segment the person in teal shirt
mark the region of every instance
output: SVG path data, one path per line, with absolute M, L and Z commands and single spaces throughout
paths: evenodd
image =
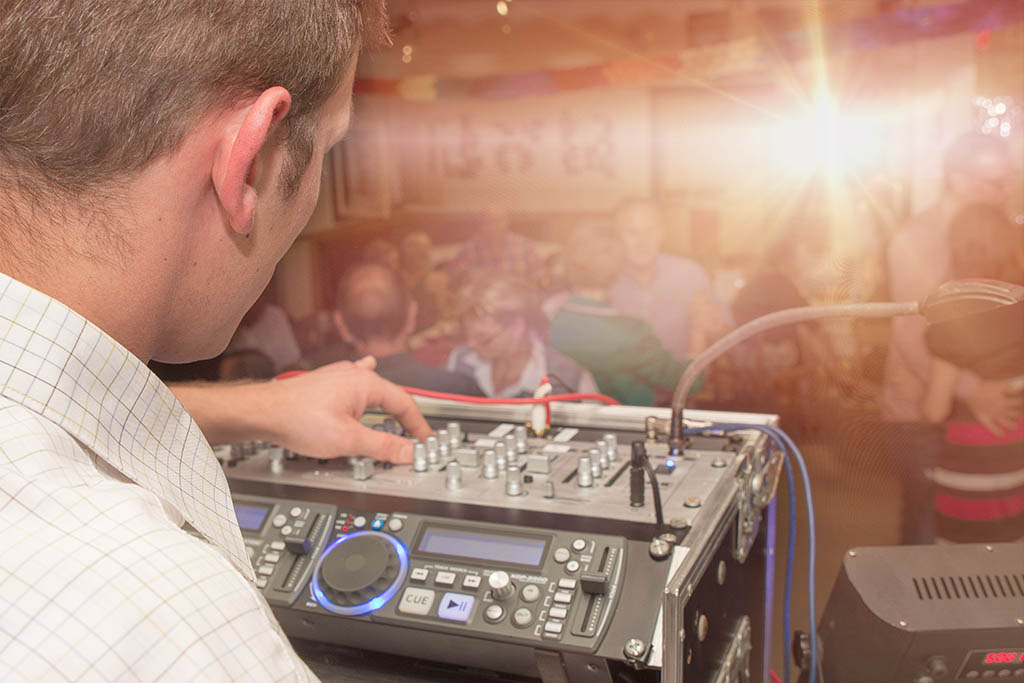
M 551 322 L 549 343 L 556 350 L 574 359 L 592 373 L 601 392 L 625 404 L 636 405 L 653 405 L 657 389 L 664 390 L 666 396 L 675 388 L 688 362 L 679 361 L 662 345 L 651 326 L 646 322 L 621 312 L 608 304 L 608 289 L 621 269 L 621 247 L 609 227 L 597 221 L 576 227 L 564 252 L 566 276 L 572 288 L 571 294 L 558 309 Z

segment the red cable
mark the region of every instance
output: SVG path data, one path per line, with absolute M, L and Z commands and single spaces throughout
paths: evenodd
M 475 404 L 516 405 L 528 405 L 547 404 L 558 401 L 575 401 L 592 400 L 611 405 L 622 405 L 618 401 L 606 395 L 590 393 L 578 393 L 556 394 L 540 398 L 497 398 L 468 396 L 403 386 L 401 388 L 411 394 L 420 396 Z M 285 379 L 304 374 L 306 371 L 289 371 L 277 375 L 275 379 Z

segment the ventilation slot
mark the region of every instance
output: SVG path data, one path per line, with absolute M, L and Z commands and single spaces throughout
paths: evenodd
M 935 576 L 925 577 L 914 577 L 912 581 L 919 600 L 963 600 L 1017 598 L 1024 598 L 1024 574 L 1019 575 L 999 575 L 940 577 Z

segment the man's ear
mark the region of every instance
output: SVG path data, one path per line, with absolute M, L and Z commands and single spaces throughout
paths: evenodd
M 272 139 L 273 128 L 287 113 L 290 107 L 291 99 L 289 92 L 282 87 L 272 87 L 262 92 L 252 104 L 238 112 L 237 128 L 233 125 L 225 130 L 222 141 L 217 149 L 212 178 L 215 191 L 233 229 L 240 234 L 246 234 L 251 230 L 257 197 L 254 176 L 259 155 Z

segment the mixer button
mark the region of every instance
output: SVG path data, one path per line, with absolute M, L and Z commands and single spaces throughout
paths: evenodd
M 358 530 L 366 526 L 367 520 L 365 516 L 360 515 L 355 517 L 352 523 Z
M 576 552 L 581 552 L 585 549 L 587 544 L 585 540 L 581 538 L 573 539 L 572 546 L 572 550 Z
M 404 526 L 404 523 L 402 519 L 396 517 L 392 517 L 387 524 L 388 530 L 394 533 L 396 533 L 402 530 Z
M 437 572 L 435 579 L 435 585 L 446 586 L 454 586 L 456 575 L 452 572 L 446 571 Z
M 575 589 L 577 585 L 576 579 L 568 578 L 561 578 L 558 582 L 558 588 L 566 590 L 571 591 Z
M 277 563 L 280 559 L 280 552 L 270 552 L 265 555 L 265 561 L 269 563 Z
M 481 577 L 478 575 L 467 575 L 463 581 L 463 588 L 470 589 L 475 589 L 479 587 L 481 582 Z
M 559 547 L 554 551 L 553 556 L 554 560 L 559 563 L 565 563 L 570 557 L 570 553 L 568 549 L 563 547 Z
M 258 574 L 264 576 L 268 576 L 272 574 L 274 570 L 274 566 L 269 564 L 264 564 L 259 567 L 257 571 Z
M 413 568 L 410 574 L 410 580 L 417 582 L 424 582 L 428 579 L 429 573 L 428 569 L 422 568 Z
M 561 634 L 565 625 L 561 622 L 553 621 L 547 621 L 544 626 L 544 632 L 552 634 Z
M 491 623 L 496 623 L 503 619 L 505 612 L 503 607 L 498 604 L 491 604 L 486 608 L 484 615 L 485 620 Z
M 371 527 L 374 530 L 378 530 L 382 529 L 386 520 L 379 518 L 372 520 Z
M 399 613 L 418 615 L 428 615 L 434 602 L 435 595 L 434 591 L 427 589 L 410 587 L 405 590 L 400 601 L 398 609 Z
M 257 587 L 261 589 L 266 587 L 268 583 L 268 578 L 260 576 L 262 577 L 257 577 L 256 582 Z
M 523 628 L 530 625 L 533 620 L 533 614 L 528 608 L 518 608 L 513 614 L 512 620 L 515 626 Z
M 580 564 L 577 560 L 572 560 L 567 562 L 565 566 L 566 571 L 570 573 L 574 573 L 580 569 Z
M 286 536 L 290 536 L 293 532 L 294 530 L 291 525 L 287 525 L 283 527 L 282 526 L 281 531 L 282 535 Z
M 285 549 L 285 543 L 282 541 L 273 541 L 270 545 L 271 549 L 275 551 L 280 551 Z
M 534 602 L 540 598 L 540 589 L 534 584 L 529 584 L 524 586 L 521 592 L 522 599 L 526 602 Z
M 454 621 L 467 622 L 472 614 L 473 607 L 475 603 L 475 597 L 468 595 L 456 593 L 445 593 L 439 604 L 438 613 L 438 617 L 448 620 Z
M 302 508 L 298 506 L 293 506 L 290 511 L 289 513 L 292 517 L 296 517 L 300 516 L 302 512 Z
M 287 521 L 287 517 L 282 514 L 276 514 L 272 519 L 272 525 L 276 528 L 280 528 L 285 525 Z
M 573 597 L 572 593 L 567 592 L 563 591 L 559 591 L 554 594 L 554 602 L 559 603 L 566 604 L 571 603 Z
M 550 609 L 549 613 L 549 617 L 553 619 L 566 619 L 568 611 L 566 607 L 555 606 Z

